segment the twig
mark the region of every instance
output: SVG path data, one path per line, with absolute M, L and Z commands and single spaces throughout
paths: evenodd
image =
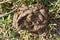
M 19 6 L 18 6 L 15 5 L 11 8 L 14 9 L 9 12 L 4 14 L 0 14 L 0 17 L 2 17 L 15 11 Z M 7 2 L 8 1 L 2 1 L 4 2 L 0 2 L 0 4 Z M 20 1 L 15 2 L 18 3 Z M 15 6 L 15 9 L 12 8 L 14 8 Z
M 2 17 L 15 11 L 17 8 L 15 8 L 15 9 L 10 11 L 10 12 L 3 14 L 0 15 L 0 17 Z
M 0 3 L 1 4 L 2 4 L 8 1 L 3 1 L 1 2 Z

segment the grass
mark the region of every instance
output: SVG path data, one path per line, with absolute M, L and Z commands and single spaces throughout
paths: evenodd
M 27 36 L 25 35 L 29 35 L 28 38 L 29 40 L 33 40 L 34 38 L 30 35 L 32 34 L 27 32 L 29 31 L 21 30 L 20 30 L 16 32 L 16 30 L 12 25 L 12 18 L 13 14 L 9 14 L 7 15 L 3 16 L 5 17 L 0 17 L 0 40 L 8 40 L 6 39 L 11 40 L 22 40 Z M 54 18 L 60 18 L 60 14 L 59 16 L 60 13 L 59 12 L 60 8 L 59 10 L 60 6 L 60 0 L 55 1 L 53 0 L 43 0 L 44 5 L 48 4 L 46 5 L 49 6 L 49 14 L 53 14 L 54 16 L 51 17 Z M 12 4 L 8 4 L 6 5 L 6 4 L 3 3 L 4 5 L 0 4 L 1 7 L 4 6 L 2 7 L 4 8 L 0 8 L 6 10 L 5 13 L 6 11 L 7 13 L 7 8 L 10 12 L 13 5 L 14 6 L 13 4 L 10 8 L 10 6 L 7 6 L 7 5 L 11 5 Z M 10 2 L 14 4 L 19 4 L 15 2 L 18 2 L 16 1 L 8 0 L 6 1 Z M 58 36 L 56 36 L 57 40 L 60 40 L 60 36 L 56 35 Z M 50 24 L 49 26 L 54 29 L 54 25 L 52 24 L 53 25 Z M 40 40 L 40 38 L 36 38 L 39 40 Z M 5 14 L 4 11 L 2 14 Z M 19 2 L 20 0 L 17 1 Z M 4 7 L 5 5 L 6 7 Z M 26 1 L 27 0 L 25 0 L 25 1 Z M 30 2 L 31 4 L 31 1 Z M 57 13 L 57 11 L 58 11 L 58 12 Z

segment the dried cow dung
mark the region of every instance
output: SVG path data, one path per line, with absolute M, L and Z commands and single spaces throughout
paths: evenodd
M 14 12 L 13 21 L 13 26 L 17 28 L 18 29 L 27 30 L 33 32 L 35 32 L 39 30 L 45 28 L 43 27 L 47 27 L 48 23 L 48 18 L 49 20 L 48 13 L 45 8 L 44 6 L 39 3 L 35 3 L 37 4 L 29 5 L 28 6 L 23 4 L 19 7 L 17 9 L 15 13 Z

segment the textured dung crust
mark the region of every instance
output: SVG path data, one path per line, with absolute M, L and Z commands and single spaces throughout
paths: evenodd
M 47 27 L 48 23 L 48 13 L 45 8 L 44 6 L 39 3 L 39 4 L 28 5 L 28 6 L 23 4 L 19 7 L 17 9 L 15 13 L 14 12 L 13 21 L 13 26 L 19 29 L 26 30 L 28 30 L 32 32 L 35 32 L 39 30 L 45 28 L 43 27 Z

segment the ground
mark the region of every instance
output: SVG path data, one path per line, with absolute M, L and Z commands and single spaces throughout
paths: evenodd
M 33 40 L 34 38 L 35 37 L 31 36 L 33 34 L 29 33 L 27 32 L 29 31 L 23 30 L 16 31 L 16 27 L 15 29 L 12 25 L 12 22 L 13 12 L 10 11 L 15 11 L 12 9 L 14 9 L 16 5 L 16 8 L 19 2 L 19 0 L 18 1 L 6 0 L 8 2 L 5 2 L 1 1 L 0 4 L 0 12 L 1 10 L 0 15 L 0 40 L 8 40 L 6 39 L 11 40 L 21 40 L 26 39 L 26 40 L 30 39 L 28 40 Z M 50 1 L 46 0 L 42 0 L 44 5 L 48 7 L 49 9 L 50 22 L 48 26 L 49 26 L 51 31 L 50 34 L 51 32 L 50 37 L 57 37 L 55 38 L 58 40 L 60 40 L 60 0 L 48 0 Z M 37 40 L 40 40 L 39 36 L 38 38 L 37 36 Z M 28 39 L 26 38 L 28 37 Z M 53 35 L 54 36 L 52 36 L 52 35 Z M 27 36 L 27 35 L 28 35 L 28 36 Z

